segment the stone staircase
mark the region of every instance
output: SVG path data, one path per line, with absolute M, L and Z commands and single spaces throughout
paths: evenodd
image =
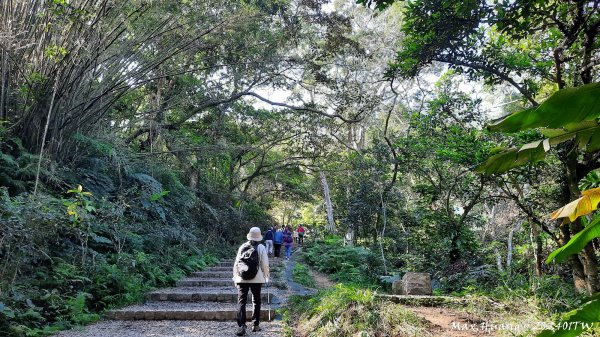
M 225 260 L 205 271 L 194 272 L 190 277 L 177 282 L 176 287 L 157 290 L 148 294 L 145 304 L 134 305 L 118 310 L 111 311 L 107 314 L 107 318 L 117 320 L 189 320 L 212 321 L 235 321 L 237 312 L 237 291 L 231 279 L 234 260 Z M 261 321 L 267 321 L 275 318 L 275 311 L 278 307 L 279 302 L 279 290 L 271 287 L 267 290 L 264 286 L 261 295 L 262 302 L 261 315 Z M 277 271 L 283 263 L 282 259 L 270 259 L 271 278 L 276 278 L 279 273 Z M 249 294 L 247 309 L 247 316 L 249 320 L 252 315 L 251 295 Z

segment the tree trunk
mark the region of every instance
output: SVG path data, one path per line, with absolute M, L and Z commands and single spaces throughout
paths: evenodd
M 383 193 L 382 191 L 380 195 L 381 199 L 382 210 L 383 222 L 383 226 L 379 240 L 382 262 L 383 262 L 384 270 L 384 271 L 387 276 L 388 273 L 386 261 L 384 253 L 383 240 L 385 236 L 385 232 L 387 224 L 387 206 L 383 198 Z
M 513 246 L 513 239 L 514 233 L 519 231 L 522 225 L 522 222 L 521 222 L 510 230 L 508 237 L 507 248 L 506 270 L 509 276 L 511 275 L 512 266 Z
M 534 262 L 534 269 L 536 277 L 541 277 L 543 273 L 542 266 L 543 266 L 542 257 L 542 242 L 537 225 L 533 221 L 529 220 L 530 228 L 530 240 L 533 248 Z
M 592 293 L 600 291 L 600 281 L 598 275 L 598 263 L 591 241 L 578 255 L 571 258 L 571 262 L 573 269 L 574 282 L 577 290 Z M 563 202 L 566 204 L 580 196 L 580 191 L 578 187 L 579 178 L 576 171 L 577 161 L 577 153 L 574 149 L 569 149 L 564 160 L 565 164 L 565 188 L 563 191 Z M 580 232 L 583 228 L 579 219 L 568 225 L 566 224 L 561 226 L 561 246 L 565 244 L 570 240 L 571 236 Z
M 326 208 L 327 218 L 328 222 L 327 231 L 331 233 L 335 233 L 336 227 L 335 229 L 335 224 L 333 216 L 333 211 L 332 204 L 330 196 L 330 192 L 328 184 L 326 178 L 325 174 L 321 171 L 320 174 L 321 183 L 324 191 L 324 196 Z
M 579 254 L 581 263 L 582 263 L 586 282 L 586 286 L 587 290 L 590 294 L 600 291 L 600 280 L 598 276 L 598 261 L 591 241 L 585 247 Z M 584 229 L 579 218 L 571 224 L 571 228 L 573 229 L 573 233 L 577 233 Z
M 8 70 L 7 68 L 8 64 L 7 60 L 6 51 L 2 50 L 2 70 L 0 88 L 0 120 L 8 119 L 8 114 L 6 110 L 7 103 L 6 100 L 8 96 Z
M 504 271 L 502 263 L 502 258 L 500 253 L 497 248 L 494 248 L 494 253 L 496 257 L 496 262 L 498 271 L 501 273 Z

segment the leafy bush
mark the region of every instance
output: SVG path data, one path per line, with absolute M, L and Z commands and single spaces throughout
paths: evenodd
M 304 264 L 296 263 L 292 272 L 292 277 L 293 281 L 310 288 L 314 288 L 316 285 L 314 278 L 307 267 Z
M 148 217 L 140 217 L 137 222 L 132 222 L 131 215 L 119 203 L 97 199 L 89 193 L 77 188 L 66 194 L 67 198 L 57 198 L 41 192 L 34 198 L 26 194 L 10 197 L 6 188 L 0 188 L 0 261 L 0 331 L 11 336 L 39 336 L 51 334 L 74 325 L 85 324 L 95 321 L 103 310 L 141 301 L 150 289 L 172 285 L 187 273 L 204 268 L 218 259 L 214 255 L 198 249 L 199 242 L 192 232 L 181 227 L 177 221 L 173 221 L 167 232 L 159 222 Z
M 314 243 L 306 244 L 303 253 L 303 257 L 308 264 L 315 267 L 319 271 L 331 274 L 334 280 L 341 282 L 367 286 L 375 286 L 377 283 L 377 277 L 381 272 L 381 262 L 378 256 L 364 247 L 344 246 L 342 238 L 336 237 L 329 237 L 322 241 L 318 241 Z

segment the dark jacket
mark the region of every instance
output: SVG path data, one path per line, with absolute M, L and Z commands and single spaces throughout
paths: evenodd
M 288 247 L 293 245 L 293 238 L 291 232 L 287 230 L 285 230 L 283 234 L 284 236 L 283 243 L 284 241 L 284 246 Z

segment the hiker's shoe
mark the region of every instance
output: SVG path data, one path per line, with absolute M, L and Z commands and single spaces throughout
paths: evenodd
M 254 325 L 252 329 L 252 332 L 257 332 L 262 330 L 258 325 Z
M 241 328 L 240 326 L 236 332 L 236 335 L 239 336 L 244 336 L 246 333 L 246 326 L 241 326 Z

